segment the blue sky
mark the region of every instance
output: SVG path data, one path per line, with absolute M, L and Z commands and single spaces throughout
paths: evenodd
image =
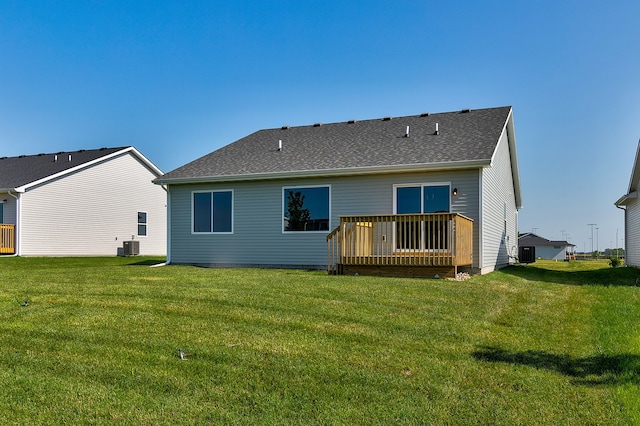
M 623 238 L 623 214 L 612 203 L 626 192 L 640 133 L 640 1 L 487 1 L 477 2 L 391 1 L 64 1 L 4 1 L 0 3 L 0 156 L 132 145 L 166 172 L 262 128 L 328 122 L 513 105 L 524 207 L 519 216 L 521 232 L 536 231 L 551 240 L 566 237 L 581 250 L 591 248 L 591 223 L 596 223 L 599 248 L 610 247 Z

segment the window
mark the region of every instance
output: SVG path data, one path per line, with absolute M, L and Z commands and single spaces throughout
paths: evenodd
M 0 224 L 3 224 L 4 223 L 3 218 L 3 211 L 4 203 L 0 203 Z
M 509 239 L 507 231 L 507 204 L 508 203 L 504 202 L 503 207 L 504 229 L 503 227 L 504 236 L 505 236 L 507 240 Z
M 145 212 L 138 212 L 137 217 L 138 217 L 137 222 L 138 220 L 138 236 L 146 236 L 147 234 L 147 213 Z
M 426 213 L 446 213 L 450 212 L 450 184 L 418 184 L 416 185 L 408 185 L 396 186 L 396 194 L 395 192 L 396 202 L 395 209 L 397 214 Z
M 193 225 L 192 229 L 194 233 L 233 233 L 232 219 L 233 217 L 233 191 L 210 191 L 208 192 L 192 192 L 192 211 L 193 215 L 192 220 Z
M 318 186 L 316 187 L 301 187 L 283 188 L 283 229 L 285 232 L 314 231 L 329 231 L 330 205 L 330 186 Z
M 396 214 L 450 213 L 450 184 L 416 184 L 414 185 L 399 185 L 395 187 L 395 210 Z M 423 220 L 417 223 L 413 218 L 397 222 L 395 235 L 396 239 L 396 248 L 400 250 L 424 250 L 447 249 L 449 242 L 449 221 L 435 220 Z

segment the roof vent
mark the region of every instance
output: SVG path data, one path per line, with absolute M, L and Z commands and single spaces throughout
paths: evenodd
M 435 130 L 434 135 L 439 135 L 439 123 L 435 123 Z
M 72 156 L 70 153 L 68 156 L 68 162 L 71 162 L 72 160 Z
M 406 131 L 404 137 L 409 137 L 410 131 L 410 127 L 408 124 L 406 127 Z
M 348 124 L 352 124 L 356 123 L 356 120 L 348 120 L 347 124 L 348 122 Z
M 323 124 L 321 123 L 315 123 L 314 122 L 313 127 L 319 127 Z
M 388 117 L 384 117 L 383 120 L 384 121 L 389 121 L 393 118 L 389 116 Z
M 462 108 L 461 113 L 469 113 L 470 111 L 470 109 L 468 108 L 464 109 L 463 110 Z
M 282 140 L 279 140 L 278 143 L 278 151 L 282 151 Z
M 428 112 L 423 112 L 425 113 L 421 113 L 420 116 L 423 117 L 427 117 L 431 114 Z
M 286 125 L 285 125 L 280 128 L 283 130 L 285 130 L 290 128 L 290 126 Z
M 54 160 L 52 161 L 57 162 L 58 156 L 56 153 L 54 156 Z

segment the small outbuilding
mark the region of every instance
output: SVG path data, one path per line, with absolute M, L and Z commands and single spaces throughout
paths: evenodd
M 555 241 L 544 238 L 532 233 L 524 233 L 518 239 L 518 246 L 521 248 L 527 247 L 533 250 L 534 257 L 539 259 L 560 260 L 569 260 L 574 259 L 576 246 L 566 241 Z M 530 260 L 531 254 L 531 250 L 525 257 Z

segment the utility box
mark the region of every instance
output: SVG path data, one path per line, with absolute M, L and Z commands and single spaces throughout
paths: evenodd
M 535 256 L 535 246 L 520 246 L 519 249 L 519 262 L 522 263 L 531 263 L 535 262 L 536 257 Z
M 139 241 L 133 240 L 131 241 L 124 241 L 123 244 L 123 255 L 126 256 L 132 256 L 139 255 Z

